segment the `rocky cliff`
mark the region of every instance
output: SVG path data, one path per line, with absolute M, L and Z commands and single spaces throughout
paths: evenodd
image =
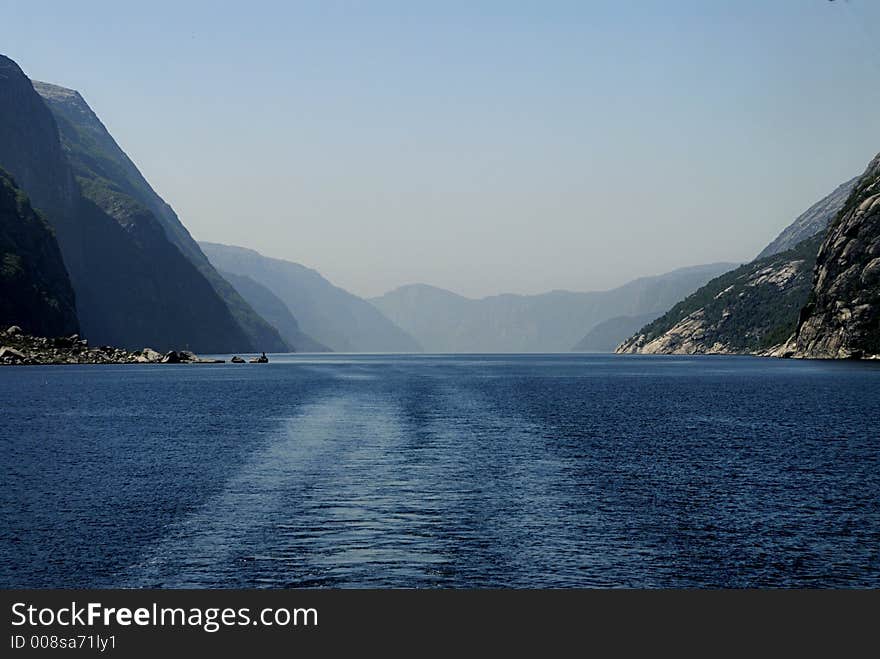
M 0 168 L 0 327 L 15 325 L 30 333 L 45 336 L 65 336 L 78 332 L 74 292 L 53 232 L 47 222 L 33 210 L 27 197 L 16 185 L 12 177 Z
M 796 356 L 812 358 L 835 358 L 880 357 L 880 154 L 878 154 L 859 179 L 842 210 L 829 228 L 818 254 L 811 293 L 800 317 L 796 340 Z

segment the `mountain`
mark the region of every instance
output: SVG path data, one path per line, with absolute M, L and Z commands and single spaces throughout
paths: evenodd
M 0 169 L 0 329 L 17 324 L 25 333 L 51 337 L 71 335 L 79 331 L 75 305 L 75 296 L 54 234 L 47 222 L 34 211 L 28 199 L 8 173 Z
M 56 120 L 67 160 L 85 196 L 130 231 L 136 233 L 139 227 L 151 231 L 158 226 L 165 237 L 157 236 L 156 243 L 167 242 L 174 246 L 209 284 L 213 291 L 203 293 L 206 305 L 217 306 L 216 300 L 206 298 L 218 298 L 225 310 L 215 311 L 216 316 L 230 316 L 214 327 L 216 336 L 207 342 L 205 338 L 187 342 L 204 348 L 223 347 L 223 351 L 246 350 L 286 351 L 288 347 L 277 331 L 250 306 L 235 289 L 216 272 L 173 210 L 153 189 L 130 159 L 115 141 L 98 117 L 77 91 L 44 82 L 32 81 L 34 89 L 42 98 Z M 164 244 L 161 249 L 170 250 Z
M 764 251 L 770 254 L 717 278 L 621 343 L 617 353 L 676 354 L 764 354 L 777 356 L 840 357 L 880 353 L 878 342 L 878 283 L 880 272 L 880 243 L 876 218 L 878 207 L 877 158 L 862 176 L 844 183 L 801 215 Z M 777 248 L 801 235 L 811 236 L 789 249 L 778 253 Z
M 329 348 L 311 338 L 300 329 L 297 321 L 283 301 L 263 285 L 246 276 L 221 271 L 220 275 L 233 286 L 245 301 L 262 317 L 278 329 L 284 339 L 295 352 L 328 352 Z
M 809 298 L 800 316 L 795 343 L 795 356 L 818 358 L 880 357 L 880 154 L 877 154 L 859 179 L 843 208 L 829 229 L 820 247 Z
M 53 228 L 75 292 L 77 311 L 82 333 L 93 342 L 132 348 L 150 346 L 159 349 L 188 348 L 205 352 L 226 352 L 252 346 L 251 342 L 207 280 L 166 236 L 162 227 L 149 210 L 109 182 L 78 176 L 69 159 L 70 145 L 62 143 L 55 118 L 30 81 L 13 61 L 0 55 L 0 164 L 13 176 Z
M 668 354 L 733 354 L 765 351 L 785 342 L 795 330 L 800 310 L 808 298 L 817 251 L 822 239 L 821 235 L 806 240 L 793 249 L 754 261 L 716 278 L 674 306 L 670 311 L 641 329 L 617 348 L 617 353 Z
M 826 231 L 827 227 L 840 211 L 859 178 L 858 176 L 840 185 L 831 193 L 811 206 L 799 216 L 774 239 L 756 258 L 760 259 L 786 251 L 793 248 L 804 240 Z
M 732 264 L 713 264 L 681 269 L 664 275 L 642 278 L 610 291 L 586 292 L 554 291 L 538 295 L 499 295 L 478 299 L 467 298 L 445 290 L 421 284 L 403 286 L 370 301 L 391 320 L 413 336 L 429 352 L 515 353 L 520 352 L 568 352 L 597 324 L 615 317 L 662 313 L 683 296 L 691 292 L 719 273 L 729 269 Z
M 618 316 L 599 323 L 583 338 L 571 350 L 578 352 L 603 353 L 612 353 L 622 341 L 631 336 L 639 329 L 658 317 L 656 313 L 649 313 L 636 316 Z
M 54 229 L 76 296 L 77 309 L 82 331 L 91 341 L 129 347 L 149 345 L 159 348 L 188 347 L 205 351 L 220 351 L 247 343 L 247 338 L 206 281 L 175 246 L 168 242 L 162 229 L 150 213 L 131 198 L 115 190 L 101 196 L 93 194 L 101 186 L 89 186 L 90 181 L 76 176 L 61 141 L 56 120 L 29 80 L 12 60 L 0 55 L 0 166 L 8 169 Z M 114 216 L 107 211 L 114 204 Z
M 418 352 L 422 350 L 415 340 L 366 301 L 332 284 L 315 271 L 295 263 L 263 256 L 255 251 L 239 247 L 203 242 L 199 245 L 213 265 L 221 271 L 246 276 L 267 288 L 282 301 L 296 317 L 303 332 L 334 351 L 345 352 Z

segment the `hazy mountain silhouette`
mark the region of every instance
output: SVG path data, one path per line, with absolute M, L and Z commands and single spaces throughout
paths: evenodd
M 428 352 L 569 352 L 596 325 L 611 318 L 654 313 L 661 314 L 679 299 L 721 272 L 730 269 L 731 264 L 722 263 L 680 269 L 660 276 L 641 278 L 611 291 L 591 292 L 554 291 L 537 295 L 499 295 L 478 299 L 467 298 L 443 289 L 421 284 L 403 286 L 370 301 L 389 318 L 413 336 Z
M 246 276 L 267 288 L 284 303 L 297 319 L 302 331 L 322 344 L 337 352 L 417 352 L 422 349 L 413 338 L 387 318 L 368 302 L 332 284 L 316 271 L 293 262 L 266 257 L 253 250 L 238 247 L 205 242 L 200 242 L 201 247 L 214 266 L 225 272 Z

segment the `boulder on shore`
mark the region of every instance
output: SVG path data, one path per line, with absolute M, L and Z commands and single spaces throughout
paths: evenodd
M 26 355 L 12 347 L 4 346 L 0 348 L 0 361 L 18 362 L 26 359 Z
M 150 348 L 143 348 L 137 356 L 135 360 L 139 363 L 157 363 L 161 362 L 163 355 L 156 351 Z
M 176 364 L 181 363 L 182 360 L 179 352 L 173 350 L 166 353 L 162 358 L 160 363 L 167 364 Z

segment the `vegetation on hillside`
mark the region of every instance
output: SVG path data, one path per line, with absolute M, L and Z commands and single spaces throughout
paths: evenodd
M 0 168 L 0 327 L 15 325 L 22 327 L 25 331 L 46 336 L 70 335 L 78 331 L 74 294 L 54 233 L 46 221 L 33 209 L 27 196 L 18 188 L 10 175 Z
M 687 317 L 701 310 L 706 335 L 702 342 L 708 346 L 718 343 L 725 345 L 730 351 L 743 352 L 760 351 L 785 342 L 796 330 L 799 313 L 809 297 L 816 256 L 823 238 L 821 234 L 801 242 L 793 249 L 751 262 L 716 278 L 676 305 L 668 312 L 636 333 L 642 343 L 648 343 L 666 333 Z M 780 277 L 786 269 L 793 273 L 788 277 Z

